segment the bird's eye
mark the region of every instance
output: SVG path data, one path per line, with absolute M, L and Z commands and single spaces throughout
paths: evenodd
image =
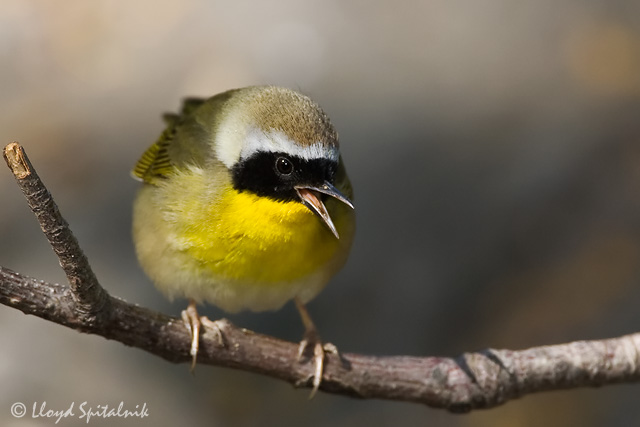
M 293 163 L 288 159 L 284 157 L 278 157 L 275 165 L 278 172 L 283 175 L 290 175 L 293 171 Z

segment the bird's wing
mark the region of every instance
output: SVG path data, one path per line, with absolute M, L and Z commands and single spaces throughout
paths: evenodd
M 172 162 L 168 149 L 175 140 L 176 133 L 179 127 L 187 117 L 190 117 L 195 109 L 202 104 L 205 100 L 196 98 L 189 98 L 184 101 L 180 114 L 166 114 L 162 117 L 167 125 L 157 141 L 146 150 L 136 164 L 131 173 L 135 179 L 149 183 L 154 183 L 157 179 L 161 179 L 171 172 L 175 166 Z

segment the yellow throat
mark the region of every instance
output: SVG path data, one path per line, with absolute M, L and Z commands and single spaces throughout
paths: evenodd
M 215 202 L 204 206 L 201 210 L 194 206 L 185 207 L 196 212 L 184 226 L 180 238 L 186 253 L 199 262 L 213 277 L 231 280 L 254 282 L 259 287 L 297 280 L 310 275 L 327 264 L 339 249 L 341 242 L 333 236 L 311 211 L 299 202 L 281 202 L 227 187 Z M 334 215 L 338 228 L 348 237 L 346 219 L 347 209 L 342 210 L 336 202 Z

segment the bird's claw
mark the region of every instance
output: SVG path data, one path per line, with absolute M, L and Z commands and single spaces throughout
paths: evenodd
M 191 301 L 186 309 L 181 312 L 181 316 L 184 323 L 191 336 L 191 343 L 190 354 L 192 358 L 192 362 L 190 368 L 190 372 L 193 373 L 196 365 L 197 357 L 199 350 L 199 340 L 200 332 L 203 326 L 213 331 L 220 346 L 224 347 L 225 344 L 221 328 L 217 321 L 211 321 L 208 317 L 204 316 L 200 317 L 197 311 L 196 305 L 194 301 Z
M 305 335 L 298 348 L 298 361 L 302 361 L 309 348 L 313 347 L 313 359 L 315 367 L 313 376 L 312 389 L 309 399 L 313 398 L 318 390 L 322 380 L 324 369 L 324 365 L 325 353 L 338 354 L 338 349 L 333 343 L 322 343 L 315 329 L 305 332 Z M 307 380 L 311 378 L 310 376 Z

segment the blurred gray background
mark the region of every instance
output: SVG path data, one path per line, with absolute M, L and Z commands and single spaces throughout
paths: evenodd
M 212 1 L 202 0 L 114 2 L 3 0 L 0 9 L 0 132 L 2 145 L 19 139 L 57 201 L 103 284 L 115 296 L 177 316 L 186 302 L 167 302 L 138 268 L 130 237 L 131 204 L 138 185 L 128 175 L 137 158 L 162 132 L 161 113 L 178 109 L 183 96 L 209 96 L 233 87 L 257 84 L 278 84 L 302 90 L 323 105 L 340 133 L 343 153 L 356 193 L 358 231 L 349 264 L 309 307 L 323 337 L 344 351 L 384 355 L 453 355 L 488 347 L 513 348 L 617 336 L 640 330 L 640 2 L 634 0 L 416 1 Z M 13 402 L 46 404 L 49 409 L 66 409 L 70 403 L 148 405 L 150 419 L 91 420 L 91 425 L 182 425 L 241 426 L 276 425 L 613 426 L 640 425 L 640 384 L 531 395 L 495 409 L 460 416 L 408 403 L 355 400 L 321 393 L 309 403 L 308 392 L 265 377 L 202 365 L 191 376 L 186 365 L 176 366 L 141 351 L 65 328 L 0 306 L 0 424 L 4 426 L 51 426 L 53 419 L 13 418 L 8 411 Z M 0 166 L 0 265 L 49 281 L 64 282 L 64 276 L 8 170 Z M 297 342 L 303 328 L 292 305 L 278 312 L 230 316 L 236 324 Z M 209 306 L 201 312 L 215 318 L 224 314 Z M 59 425 L 86 425 L 85 420 L 65 419 Z

